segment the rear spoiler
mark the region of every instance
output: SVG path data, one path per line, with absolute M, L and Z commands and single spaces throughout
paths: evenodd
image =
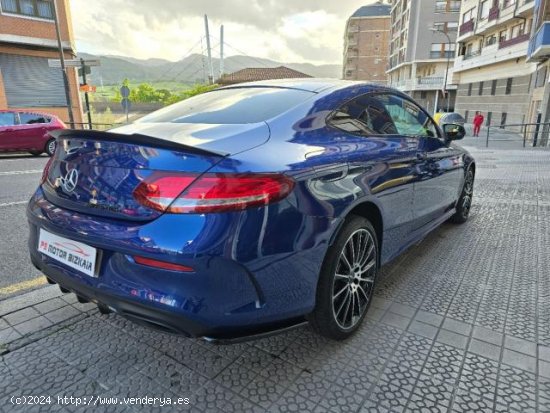
M 187 152 L 201 155 L 226 157 L 230 153 L 219 152 L 183 144 L 175 140 L 163 139 L 141 134 L 121 134 L 109 132 L 89 130 L 60 129 L 49 132 L 49 135 L 58 140 L 61 138 L 83 138 L 92 139 L 100 141 L 127 143 L 162 149 L 173 150 L 184 150 Z

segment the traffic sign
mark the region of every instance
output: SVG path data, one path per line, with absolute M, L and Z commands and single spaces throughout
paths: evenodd
M 97 88 L 94 86 L 86 84 L 82 84 L 81 86 L 80 84 L 80 91 L 82 92 L 91 93 L 95 93 Z
M 130 94 L 130 90 L 129 87 L 124 85 L 120 89 L 120 93 L 122 98 L 128 98 Z
M 124 98 L 121 100 L 121 104 L 125 112 L 126 114 L 127 112 L 127 115 L 131 108 L 131 103 L 128 98 Z
M 65 67 L 81 67 L 84 62 L 84 66 L 100 66 L 101 64 L 100 59 L 88 59 L 83 61 L 83 62 L 79 59 L 65 59 Z M 48 67 L 61 68 L 61 63 L 60 59 L 48 59 Z

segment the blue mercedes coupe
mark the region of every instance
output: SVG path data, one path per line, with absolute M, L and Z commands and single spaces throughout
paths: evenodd
M 134 321 L 169 332 L 221 342 L 258 337 L 307 322 L 323 336 L 344 340 L 358 329 L 372 301 L 379 268 L 446 221 L 466 222 L 471 207 L 475 170 L 474 158 L 451 141 L 464 137 L 464 127 L 454 124 L 436 125 L 426 111 L 406 95 L 393 89 L 365 83 L 314 79 L 294 79 L 241 84 L 220 88 L 158 110 L 131 124 L 106 132 L 67 130 L 54 132 L 58 145 L 26 210 L 30 226 L 29 250 L 33 264 L 65 292 L 74 292 L 80 301 L 97 303 L 101 312 L 115 312 Z

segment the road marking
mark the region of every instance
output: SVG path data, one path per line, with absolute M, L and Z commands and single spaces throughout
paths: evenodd
M 43 172 L 43 170 L 24 170 L 22 171 L 12 171 L 0 172 L 0 176 L 14 175 L 33 174 L 38 174 Z
M 28 201 L 18 201 L 16 202 L 0 203 L 0 207 L 4 207 L 18 205 L 22 205 L 28 203 Z
M 47 284 L 46 277 L 42 276 L 33 279 L 21 282 L 4 287 L 0 288 L 0 295 L 6 295 L 15 293 L 24 290 L 37 287 L 43 285 Z

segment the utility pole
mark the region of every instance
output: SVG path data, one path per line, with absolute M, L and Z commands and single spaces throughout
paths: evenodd
M 75 125 L 73 113 L 72 103 L 70 91 L 70 87 L 67 73 L 67 69 L 65 65 L 64 51 L 62 43 L 60 30 L 59 23 L 59 18 L 57 4 L 57 0 L 55 0 L 52 2 L 54 10 L 55 27 L 58 45 L 59 50 L 61 67 L 63 76 L 65 91 L 66 98 L 68 110 L 69 122 L 72 129 L 74 129 Z
M 443 92 L 444 92 L 446 99 L 446 111 L 449 112 L 450 104 L 450 94 L 447 89 L 448 77 L 448 72 L 450 67 L 451 53 L 451 45 L 452 43 L 450 37 L 447 32 L 436 28 L 430 28 L 430 31 L 434 32 L 438 32 L 444 34 L 447 39 L 447 46 L 446 50 L 447 60 Z M 438 110 L 436 106 L 435 111 Z
M 92 120 L 90 107 L 88 90 L 85 93 L 85 102 L 87 113 L 87 114 L 89 129 L 92 130 Z M 83 84 L 87 85 L 86 71 L 88 67 L 85 64 L 85 62 L 83 58 L 80 59 L 81 63 L 82 76 Z
M 223 75 L 224 71 L 224 27 L 225 26 L 221 25 L 220 30 L 220 61 L 219 78 L 221 79 Z
M 212 61 L 212 56 L 210 39 L 209 30 L 208 18 L 206 14 L 205 14 L 204 18 L 205 22 L 206 39 L 207 45 L 207 49 L 209 64 L 209 84 L 213 84 L 214 80 L 213 66 Z

